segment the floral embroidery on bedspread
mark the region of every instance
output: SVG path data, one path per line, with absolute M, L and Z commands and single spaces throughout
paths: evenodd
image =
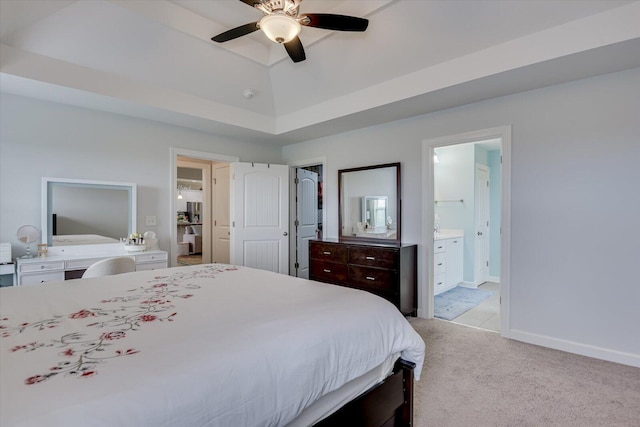
M 61 359 L 56 365 L 49 368 L 48 372 L 31 376 L 24 380 L 27 385 L 35 384 L 48 380 L 57 375 L 64 374 L 78 378 L 87 378 L 98 374 L 97 366 L 109 359 L 136 354 L 140 351 L 133 348 L 125 348 L 111 349 L 118 346 L 118 341 L 139 330 L 149 323 L 173 321 L 178 314 L 173 303 L 177 298 L 188 299 L 201 287 L 191 282 L 195 279 L 213 279 L 217 273 L 238 270 L 235 266 L 214 264 L 203 266 L 196 270 L 185 271 L 178 269 L 175 273 L 163 276 L 156 276 L 145 285 L 127 290 L 128 295 L 118 296 L 98 302 L 104 305 L 87 308 L 68 314 L 57 314 L 42 320 L 9 326 L 11 319 L 5 316 L 0 316 L 0 329 L 2 338 L 19 335 L 28 330 L 35 331 L 42 331 L 58 327 L 63 321 L 70 320 L 90 319 L 95 321 L 84 326 L 90 332 L 69 332 L 47 342 L 31 342 L 11 347 L 10 352 L 29 352 L 48 347 L 61 348 L 59 355 Z

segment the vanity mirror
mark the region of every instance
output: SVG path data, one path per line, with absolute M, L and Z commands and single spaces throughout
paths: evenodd
M 111 243 L 118 243 L 120 239 L 136 231 L 136 184 L 127 183 L 52 178 L 42 178 L 42 206 L 41 213 L 42 241 L 50 246 L 58 246 Z
M 341 240 L 356 241 L 369 241 L 381 243 L 381 239 L 386 243 L 401 243 L 400 227 L 401 223 L 400 198 L 401 191 L 400 182 L 400 163 L 386 164 L 339 170 L 339 227 Z

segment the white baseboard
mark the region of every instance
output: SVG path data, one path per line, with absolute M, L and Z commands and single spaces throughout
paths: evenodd
M 576 354 L 617 363 L 636 367 L 640 367 L 640 355 L 613 350 L 566 340 L 560 339 L 519 330 L 510 329 L 509 334 L 509 338 L 528 343 Z
M 477 284 L 473 282 L 464 281 L 460 283 L 459 282 L 458 286 L 469 288 L 478 288 L 478 284 Z
M 487 280 L 490 282 L 499 283 L 500 283 L 500 277 L 498 276 L 489 276 Z

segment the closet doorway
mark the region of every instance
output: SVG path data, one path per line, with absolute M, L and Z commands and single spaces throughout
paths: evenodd
M 290 201 L 290 228 L 289 252 L 290 256 L 289 269 L 289 275 L 297 277 L 309 278 L 309 240 L 316 238 L 320 239 L 324 236 L 323 228 L 326 218 L 323 207 L 323 175 L 325 159 L 321 158 L 297 163 L 291 166 Z
M 434 317 L 466 325 L 494 331 L 506 336 L 508 331 L 508 252 L 509 214 L 510 136 L 510 127 L 504 127 L 424 141 L 423 148 L 424 183 L 425 187 L 423 211 L 423 238 L 426 255 L 422 261 L 423 271 L 427 271 L 423 303 L 427 310 L 426 318 Z
M 170 180 L 171 184 L 170 222 L 171 232 L 171 266 L 190 265 L 215 262 L 229 263 L 229 230 L 230 216 L 229 193 L 229 163 L 239 161 L 237 157 L 177 148 L 171 148 Z M 199 171 L 202 179 L 200 194 L 194 189 L 201 185 L 196 178 L 179 177 L 181 168 L 183 173 Z

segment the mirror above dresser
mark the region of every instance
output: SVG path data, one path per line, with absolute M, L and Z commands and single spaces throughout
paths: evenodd
M 339 192 L 339 239 L 346 241 L 369 241 L 381 243 L 401 243 L 400 176 L 400 163 L 385 164 L 338 170 Z

